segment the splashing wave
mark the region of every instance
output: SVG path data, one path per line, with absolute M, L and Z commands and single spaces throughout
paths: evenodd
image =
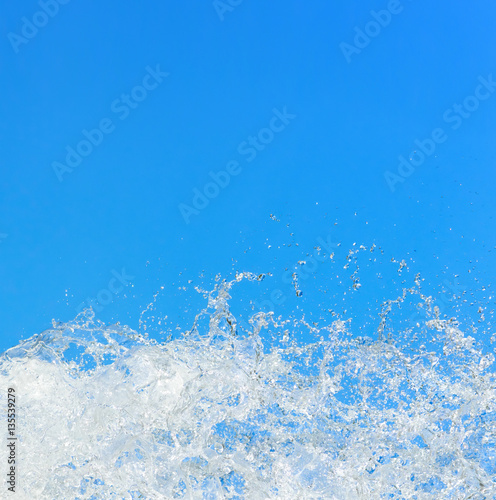
M 323 328 L 313 328 L 317 341 L 303 344 L 291 337 L 292 321 L 276 321 L 271 314 L 259 313 L 251 318 L 252 331 L 242 333 L 229 309 L 229 286 L 224 283 L 210 294 L 208 306 L 198 317 L 192 330 L 180 337 L 160 343 L 119 325 L 108 326 L 96 321 L 90 311 L 80 314 L 73 322 L 57 325 L 7 351 L 0 359 L 1 387 L 15 387 L 18 398 L 18 430 L 21 463 L 19 489 L 26 498 L 107 499 L 133 498 L 162 499 L 185 498 L 222 499 L 496 499 L 496 379 L 493 369 L 494 355 L 483 352 L 454 322 L 432 317 L 425 322 L 431 339 L 419 348 L 386 339 L 354 338 L 340 319 Z M 261 333 L 264 329 L 279 334 L 280 342 L 268 343 Z

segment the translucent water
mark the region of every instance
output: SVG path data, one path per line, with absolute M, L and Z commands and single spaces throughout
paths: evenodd
M 419 329 L 394 339 L 380 334 L 391 308 L 386 304 L 376 338 L 355 337 L 341 318 L 319 328 L 294 319 L 284 320 L 260 312 L 252 316 L 249 331 L 242 330 L 230 310 L 230 289 L 248 275 L 240 275 L 231 283 L 221 283 L 209 294 L 207 307 L 197 315 L 195 325 L 188 332 L 160 344 L 119 325 L 103 325 L 88 310 L 69 323 L 60 324 L 9 349 L 0 360 L 1 388 L 14 386 L 18 395 L 19 497 L 33 499 L 174 499 L 496 499 L 496 382 L 493 353 L 483 350 L 456 322 L 428 313 Z M 299 342 L 291 332 L 300 327 L 308 328 L 316 341 L 309 343 Z M 2 410 L 5 406 L 6 391 L 2 390 Z M 269 331 L 277 341 L 267 342 Z

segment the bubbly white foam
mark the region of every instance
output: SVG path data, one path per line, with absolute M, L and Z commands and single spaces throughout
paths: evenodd
M 493 369 L 494 355 L 484 351 L 452 321 L 428 318 L 424 326 L 428 336 L 425 342 L 386 339 L 354 338 L 343 320 L 312 330 L 317 340 L 309 345 L 297 341 L 290 335 L 296 321 L 275 321 L 271 314 L 257 313 L 252 319 L 253 332 L 242 333 L 229 309 L 229 289 L 234 283 L 220 284 L 210 295 L 208 304 L 189 333 L 160 344 L 122 326 L 101 324 L 88 310 L 69 323 L 59 324 L 5 352 L 0 361 L 0 388 L 15 387 L 18 398 L 19 498 L 40 499 L 176 499 L 423 499 L 496 499 L 496 380 Z M 268 343 L 264 331 L 278 334 L 280 342 Z M 5 408 L 6 392 L 3 388 L 0 397 Z

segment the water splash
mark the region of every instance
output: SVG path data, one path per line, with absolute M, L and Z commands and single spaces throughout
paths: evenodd
M 403 499 L 496 499 L 496 382 L 493 353 L 485 352 L 454 320 L 440 319 L 431 298 L 420 295 L 417 285 L 404 290 L 400 298 L 383 304 L 376 338 L 353 336 L 348 321 L 339 318 L 326 326 L 316 326 L 301 319 L 275 319 L 272 313 L 258 312 L 252 315 L 245 330 L 230 310 L 231 289 L 244 280 L 262 281 L 264 276 L 240 272 L 232 282 L 219 282 L 211 293 L 201 289 L 209 302 L 187 333 L 160 343 L 120 325 L 103 325 L 87 310 L 70 323 L 60 323 L 8 350 L 0 359 L 1 387 L 15 387 L 18 395 L 19 489 L 24 498 L 111 499 L 129 498 L 164 499 Z M 400 306 L 409 296 L 422 301 L 426 314 L 421 329 L 393 336 L 384 334 L 393 306 Z M 293 332 L 305 327 L 316 340 L 310 343 L 299 342 Z M 5 391 L 1 392 L 2 408 L 5 408 Z

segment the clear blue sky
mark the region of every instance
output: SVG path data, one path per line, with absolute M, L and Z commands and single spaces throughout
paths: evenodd
M 88 296 L 105 303 L 97 317 L 138 327 L 140 313 L 164 285 L 158 308 L 161 315 L 181 316 L 186 301 L 179 289 L 190 281 L 210 289 L 217 274 L 227 278 L 236 270 L 280 273 L 329 237 L 347 250 L 354 243 L 381 246 L 386 259 L 414 259 L 413 272 L 420 272 L 433 289 L 447 278 L 476 293 L 485 285 L 487 302 L 495 276 L 496 93 L 490 78 L 496 78 L 496 6 L 488 0 L 473 3 L 415 0 L 356 2 L 299 1 L 163 2 L 30 1 L 5 3 L 0 22 L 1 99 L 0 212 L 0 350 L 48 327 L 53 319 L 69 321 Z M 185 329 L 202 301 L 194 301 L 182 320 Z M 212 197 L 206 205 L 204 190 Z

